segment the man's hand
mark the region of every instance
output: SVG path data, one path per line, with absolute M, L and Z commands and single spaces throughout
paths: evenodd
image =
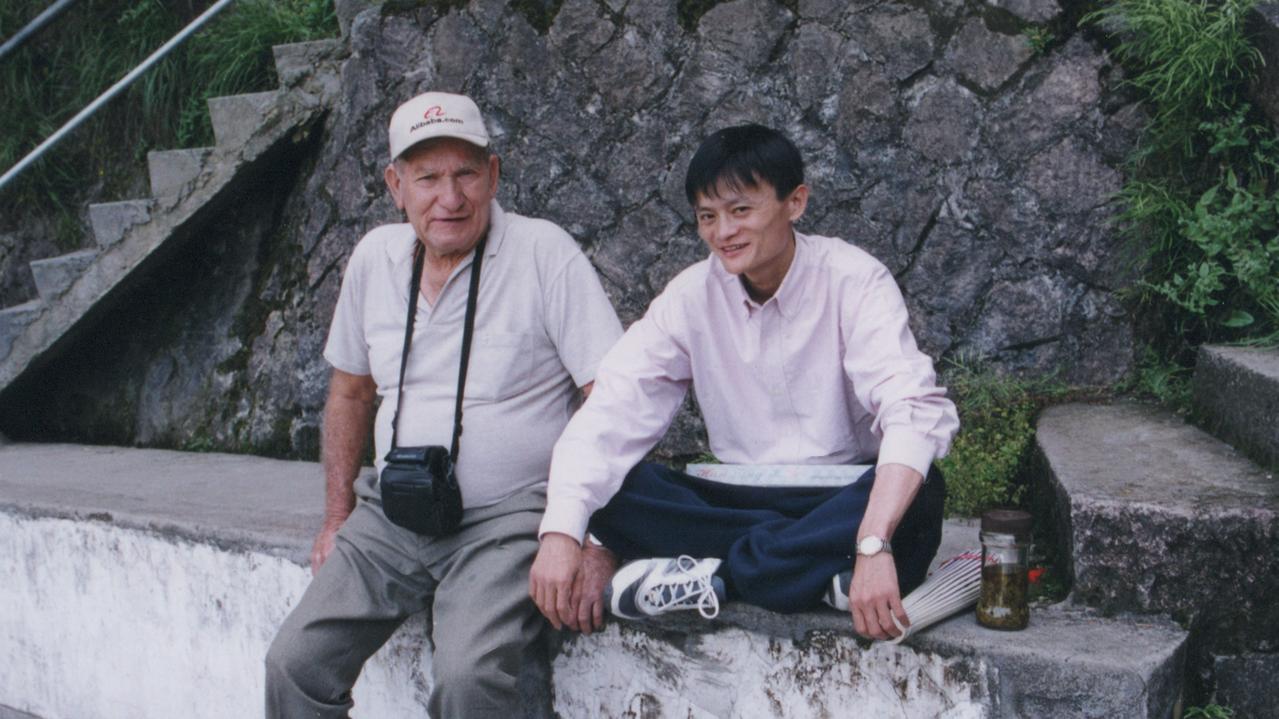
M 909 626 L 909 620 L 902 606 L 895 566 L 891 554 L 880 553 L 873 556 L 857 556 L 849 594 L 850 611 L 856 632 L 865 637 L 881 640 L 897 637 L 902 633 L 893 623 L 892 616 L 895 615 L 903 627 Z
M 530 573 L 530 595 L 540 611 L 557 630 L 566 625 L 575 629 L 578 625 L 573 604 L 573 589 L 582 561 L 582 551 L 577 541 L 562 533 L 550 532 L 544 536 Z
M 606 548 L 588 543 L 582 551 L 581 569 L 577 574 L 573 587 L 573 595 L 571 600 L 576 622 L 569 627 L 586 635 L 603 628 L 604 610 L 603 591 L 611 580 L 618 567 L 618 560 L 615 554 Z
M 312 574 L 315 575 L 333 550 L 335 545 L 335 537 L 344 520 L 326 519 L 314 542 L 310 557 Z

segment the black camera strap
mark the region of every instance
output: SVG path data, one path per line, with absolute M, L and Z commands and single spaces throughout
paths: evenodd
M 485 234 L 476 245 L 471 270 L 464 325 L 450 456 L 451 461 L 456 463 L 459 450 L 459 439 L 462 432 L 463 402 L 478 294 L 481 265 L 487 238 Z M 405 335 L 401 360 L 396 410 L 392 420 L 391 449 L 397 448 L 398 419 L 403 399 L 403 386 L 414 327 L 425 253 L 421 242 L 415 240 L 413 269 L 409 289 L 409 301 Z

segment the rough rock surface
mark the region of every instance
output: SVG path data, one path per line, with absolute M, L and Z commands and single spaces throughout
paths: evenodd
M 1214 656 L 1279 653 L 1279 502 L 1279 478 L 1254 465 L 1219 440 L 1173 416 L 1141 405 L 1063 405 L 1045 409 L 1037 428 L 1037 444 L 1049 485 L 1057 496 L 1059 542 L 1073 574 L 1073 599 L 1109 612 L 1129 611 L 1170 615 L 1191 629 L 1190 666 L 1198 676 L 1191 693 L 1201 696 L 1212 686 Z M 1279 688 L 1279 680 L 1273 677 L 1265 687 L 1272 692 Z
M 1194 379 L 1194 404 L 1199 417 L 1208 429 L 1262 465 L 1279 471 L 1279 350 L 1242 347 L 1202 346 L 1198 354 Z
M 1279 682 L 1274 680 L 1279 674 L 1279 653 L 1263 655 L 1243 655 L 1217 658 L 1214 673 L 1217 678 L 1215 699 L 1221 705 L 1230 707 L 1235 712 L 1232 719 L 1265 719 L 1275 716 L 1279 709 Z
M 1257 5 L 1249 14 L 1247 21 L 1247 28 L 1261 53 L 1264 64 L 1269 68 L 1274 68 L 1279 61 L 1279 3 L 1268 2 Z M 1261 107 L 1275 125 L 1279 127 L 1279 74 L 1272 72 L 1259 73 L 1252 90 L 1252 96 L 1257 105 Z
M 320 355 L 346 258 L 364 231 L 398 216 L 382 184 L 386 119 L 398 101 L 430 88 L 469 92 L 486 112 L 503 163 L 501 201 L 512 210 L 549 217 L 575 234 L 595 265 L 625 324 L 633 320 L 678 271 L 705 256 L 681 189 L 685 166 L 701 137 L 724 125 L 755 120 L 787 131 L 806 157 L 813 199 L 801 230 L 845 237 L 876 255 L 895 273 L 906 297 L 920 346 L 934 356 L 978 355 L 1003 368 L 1088 383 L 1114 380 L 1131 365 L 1132 328 L 1114 291 L 1129 282 L 1107 221 L 1113 213 L 1106 200 L 1120 185 L 1119 162 L 1133 141 L 1141 114 L 1113 89 L 1118 71 L 1094 41 L 1074 32 L 1054 0 L 1011 0 L 983 5 L 940 0 L 856 3 L 732 0 L 709 9 L 691 32 L 680 25 L 675 2 L 563 0 L 545 33 L 504 2 L 476 0 L 463 5 L 389 3 L 357 12 L 360 2 L 342 3 L 350 55 L 342 69 L 339 100 L 312 152 L 295 168 L 281 168 L 277 182 L 246 190 L 244 205 L 208 227 L 200 258 L 185 260 L 105 321 L 103 333 L 38 378 L 32 436 L 190 447 L 216 447 L 313 458 L 328 369 Z M 696 418 L 686 411 L 664 452 L 683 455 L 701 449 Z M 1041 54 L 1031 51 L 1023 32 L 1037 23 L 1051 23 L 1058 36 Z

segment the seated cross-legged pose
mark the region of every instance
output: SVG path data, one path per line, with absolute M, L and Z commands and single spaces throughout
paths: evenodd
M 786 136 L 757 124 L 722 129 L 705 140 L 690 162 L 684 188 L 711 256 L 680 273 L 605 357 L 597 373 L 594 393 L 569 423 L 554 450 L 539 552 L 530 574 L 530 594 L 552 624 L 588 631 L 601 625 L 603 604 L 619 616 L 638 617 L 691 608 L 713 618 L 722 601 L 742 601 L 780 612 L 804 611 L 826 602 L 849 610 L 857 633 L 879 639 L 901 634 L 893 620 L 909 625 L 899 598 L 922 581 L 940 540 L 945 481 L 931 463 L 946 452 L 959 424 L 954 406 L 937 385 L 932 361 L 916 347 L 901 293 L 884 264 L 842 239 L 797 233 L 794 228 L 810 197 L 799 152 Z M 725 463 L 752 465 L 874 464 L 860 479 L 842 486 L 758 486 L 705 480 L 640 460 L 665 433 L 691 385 L 705 421 L 711 451 Z M 605 586 L 598 575 L 613 575 L 605 593 L 584 589 Z

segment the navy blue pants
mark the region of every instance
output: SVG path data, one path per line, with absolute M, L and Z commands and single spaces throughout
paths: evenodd
M 706 481 L 651 462 L 638 464 L 626 478 L 620 491 L 590 521 L 590 531 L 623 561 L 653 557 L 672 557 L 684 554 L 697 558 L 716 557 L 723 560 L 717 574 L 724 580 L 729 600 L 753 604 L 774 611 L 787 613 L 815 609 L 834 575 L 853 568 L 856 537 L 874 483 L 873 468 L 856 483 L 836 488 L 750 487 Z M 941 474 L 934 466 L 891 539 L 902 596 L 921 584 L 940 543 L 946 485 Z

